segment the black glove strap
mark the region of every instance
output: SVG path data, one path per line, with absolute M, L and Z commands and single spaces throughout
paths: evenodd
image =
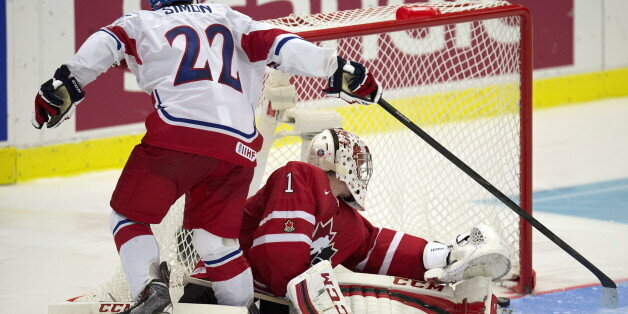
M 328 87 L 323 91 L 327 93 L 337 94 L 341 92 L 342 88 L 343 68 L 347 61 L 344 59 L 338 56 L 337 59 L 338 66 L 336 70 L 332 76 L 328 80 Z
M 353 79 L 350 81 L 348 86 L 351 91 L 354 91 L 359 88 L 361 84 L 362 84 L 366 77 L 366 68 L 361 64 L 356 62 L 350 61 L 350 65 L 354 67 Z
M 85 94 L 77 80 L 73 77 L 70 77 L 71 73 L 69 69 L 66 65 L 63 65 L 57 69 L 54 75 L 54 78 L 61 81 L 66 88 L 70 96 L 71 102 L 76 102 L 84 98 Z
M 42 97 L 46 100 L 52 105 L 58 107 L 62 106 L 63 104 L 63 100 L 53 94 L 55 90 L 53 86 L 53 80 L 51 79 L 41 85 L 40 90 Z

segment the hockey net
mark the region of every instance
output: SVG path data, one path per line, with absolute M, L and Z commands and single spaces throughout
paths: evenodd
M 424 2 L 403 7 L 420 7 L 414 16 L 397 18 L 396 14 L 401 5 L 310 15 L 297 15 L 266 21 L 326 47 L 336 47 L 341 56 L 364 63 L 380 82 L 387 100 L 501 191 L 520 204 L 526 211 L 531 211 L 530 195 L 530 115 L 531 75 L 528 13 L 523 7 L 503 1 Z M 446 241 L 480 223 L 492 226 L 509 246 L 514 266 L 505 283 L 521 290 L 531 289 L 531 243 L 529 227 L 522 225 L 517 215 L 378 106 L 348 105 L 341 100 L 325 97 L 321 91 L 325 85 L 325 80 L 299 77 L 293 77 L 292 82 L 297 88 L 300 108 L 316 110 L 335 110 L 342 115 L 344 128 L 361 136 L 369 146 L 373 156 L 374 173 L 369 184 L 365 215 L 374 225 L 388 227 L 431 240 Z M 173 299 L 178 299 L 186 276 L 193 267 L 198 257 L 186 240 L 191 234 L 180 229 L 183 207 L 180 200 L 172 209 L 162 224 L 153 228 L 161 249 L 161 258 L 169 263 L 172 270 L 171 291 Z M 264 178 L 290 160 L 300 160 L 301 140 L 298 136 L 276 138 L 270 153 Z M 81 300 L 130 300 L 128 289 L 122 272 L 118 272 L 111 281 Z M 278 131 L 290 129 L 290 125 L 280 125 Z

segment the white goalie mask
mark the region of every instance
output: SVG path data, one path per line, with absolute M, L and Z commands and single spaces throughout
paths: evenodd
M 372 158 L 368 147 L 357 135 L 339 128 L 325 130 L 313 138 L 309 146 L 307 162 L 320 168 L 326 171 L 333 171 L 339 180 L 346 183 L 355 201 L 347 201 L 348 204 L 357 209 L 363 211 L 364 207 L 368 183 L 372 174 Z

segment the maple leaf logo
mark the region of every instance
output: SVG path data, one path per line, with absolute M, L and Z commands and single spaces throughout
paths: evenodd
M 288 219 L 285 223 L 284 225 L 284 229 L 282 229 L 286 232 L 292 232 L 296 229 L 292 220 Z
M 332 256 L 338 251 L 334 246 L 334 239 L 336 235 L 336 232 L 332 231 L 333 227 L 333 218 L 325 223 L 319 222 L 316 227 L 313 233 L 313 242 L 310 250 L 311 258 L 311 264 L 314 265 L 323 260 L 327 260 L 331 261 Z

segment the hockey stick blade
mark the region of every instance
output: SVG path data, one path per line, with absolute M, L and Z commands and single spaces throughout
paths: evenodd
M 617 308 L 618 302 L 618 295 L 617 290 L 616 288 L 608 287 L 603 287 L 602 297 L 600 302 L 600 306 L 608 308 L 613 309 Z
M 431 146 L 442 155 L 464 172 L 527 222 L 548 238 L 563 250 L 575 259 L 596 276 L 604 288 L 601 300 L 601 305 L 608 308 L 617 308 L 618 300 L 616 285 L 611 279 L 585 258 L 555 234 L 509 198 L 485 179 L 479 174 L 423 130 L 384 99 L 380 98 L 378 104 L 385 110 Z

